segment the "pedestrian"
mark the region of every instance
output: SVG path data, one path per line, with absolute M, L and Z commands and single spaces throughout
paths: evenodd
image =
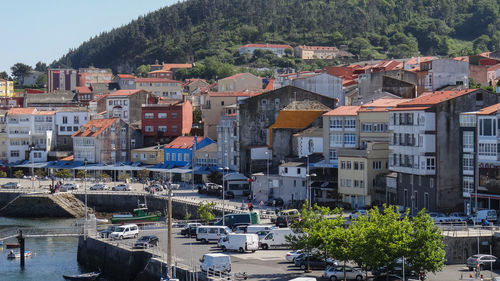
M 250 195 L 248 195 L 248 201 L 251 202 L 252 198 L 252 196 Z
M 256 200 L 256 195 L 254 193 L 253 198 L 253 202 L 257 201 Z

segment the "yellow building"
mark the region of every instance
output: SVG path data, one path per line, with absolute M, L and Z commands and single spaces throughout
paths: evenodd
M 14 83 L 15 82 L 2 79 L 0 79 L 0 96 L 2 96 L 13 97 L 14 95 Z
M 134 149 L 131 152 L 131 161 L 134 162 L 141 162 L 144 164 L 152 165 L 157 164 L 163 164 L 164 162 L 164 154 L 163 145 L 159 146 L 154 146 L 142 148 Z
M 342 197 L 344 202 L 349 203 L 353 209 L 360 208 L 364 206 L 370 206 L 375 200 L 376 196 L 375 191 L 374 184 L 377 178 L 389 173 L 388 166 L 388 143 L 382 143 L 370 142 L 365 149 L 340 149 L 338 152 L 338 161 L 339 165 L 338 174 L 339 193 Z

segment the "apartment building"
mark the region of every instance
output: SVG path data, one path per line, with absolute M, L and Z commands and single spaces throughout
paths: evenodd
M 81 107 L 62 107 L 57 110 L 55 114 L 55 120 L 56 142 L 57 149 L 63 151 L 68 150 L 72 150 L 73 146 L 72 139 L 72 135 L 79 130 L 82 125 L 86 123 L 90 120 L 90 114 L 87 108 Z
M 462 180 L 460 176 L 460 124 L 459 119 L 460 113 L 478 110 L 486 106 L 498 103 L 500 95 L 479 89 L 470 89 L 457 91 L 441 91 L 425 93 L 416 99 L 402 103 L 390 110 L 390 116 L 389 129 L 391 134 L 390 139 L 389 170 L 398 173 L 397 184 L 398 204 L 410 208 L 412 214 L 423 208 L 432 211 L 449 211 L 453 210 L 462 211 L 464 207 Z
M 90 84 L 99 83 L 111 83 L 113 78 L 113 75 L 110 69 L 103 69 L 92 67 L 88 67 L 90 68 L 80 68 L 78 69 L 77 80 L 77 86 L 82 86 L 89 87 L 92 85 Z
M 53 69 L 49 68 L 47 71 L 47 92 L 51 93 L 57 90 L 67 91 L 71 91 L 75 90 L 76 86 L 78 86 L 77 81 L 77 70 L 73 69 Z
M 216 127 L 217 133 L 217 164 L 221 167 L 227 167 L 233 171 L 239 171 L 239 152 L 238 139 L 239 129 L 237 115 L 237 106 L 238 105 L 235 104 L 224 107 L 224 111 L 221 114 L 219 123 Z
M 107 118 L 120 118 L 127 123 L 131 123 L 136 122 L 141 120 L 141 108 L 142 104 L 146 104 L 147 98 L 150 93 L 144 90 L 120 90 L 105 96 L 106 102 L 106 114 Z
M 148 91 L 157 97 L 161 97 L 169 99 L 175 99 L 179 100 L 182 99 L 182 82 L 168 79 L 160 78 L 136 78 L 135 81 L 136 89 Z
M 14 92 L 14 81 L 4 80 L 5 79 L 0 79 L 0 96 L 5 97 L 13 97 L 15 93 Z

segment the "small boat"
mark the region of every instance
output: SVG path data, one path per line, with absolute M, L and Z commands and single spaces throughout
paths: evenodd
M 5 244 L 6 248 L 19 248 L 20 246 L 20 244 L 18 243 L 7 243 Z
M 111 223 L 115 224 L 118 223 L 135 223 L 153 221 L 159 221 L 161 217 L 162 216 L 160 212 L 149 212 L 147 206 L 144 204 L 139 204 L 139 208 L 137 208 L 133 210 L 133 214 L 117 214 L 113 215 L 111 219 Z
M 65 280 L 82 281 L 92 281 L 97 279 L 101 274 L 100 272 L 89 272 L 91 273 L 87 273 L 75 275 L 63 275 L 63 277 Z
M 20 258 L 21 256 L 20 252 L 15 252 L 11 250 L 7 256 L 7 258 L 11 259 Z M 30 257 L 32 256 L 32 252 L 28 250 L 29 251 L 25 251 L 24 254 L 25 257 Z

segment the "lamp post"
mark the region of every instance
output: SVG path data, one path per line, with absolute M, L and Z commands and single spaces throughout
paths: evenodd
M 307 193 L 308 206 L 310 209 L 311 205 L 311 196 L 312 198 L 310 183 L 311 182 L 310 178 L 312 177 L 316 177 L 318 175 L 314 173 L 312 174 L 306 174 L 307 190 L 306 189 Z
M 31 180 L 33 192 L 34 190 L 35 192 L 34 187 L 34 151 L 35 147 L 34 144 L 31 144 L 29 148 L 30 153 L 29 154 L 30 158 L 31 156 Z
M 228 166 L 223 168 L 218 168 L 221 169 L 223 171 L 222 182 L 222 218 L 223 226 L 225 226 L 225 181 L 224 176 L 225 178 L 225 172 L 229 170 Z
M 88 218 L 87 212 L 87 196 L 86 179 L 87 165 L 88 161 L 86 157 L 84 160 L 84 182 L 85 200 L 85 226 L 86 226 Z
M 265 152 L 266 158 L 266 166 L 267 172 L 266 176 L 267 186 L 267 191 L 269 195 L 269 151 L 267 151 Z M 273 196 L 274 198 L 274 195 Z

